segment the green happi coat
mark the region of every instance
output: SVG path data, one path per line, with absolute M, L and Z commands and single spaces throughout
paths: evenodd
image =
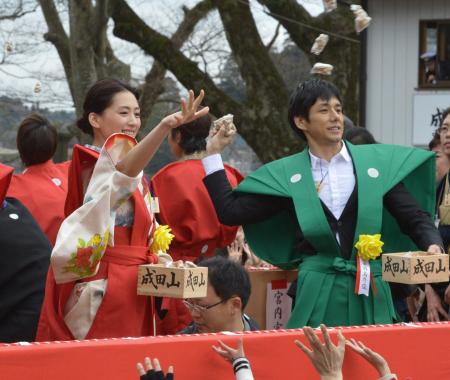
M 287 268 L 299 268 L 296 303 L 287 327 L 317 326 L 321 323 L 331 326 L 393 323 L 396 317 L 389 286 L 381 277 L 381 259 L 372 260 L 370 264 L 376 288 L 376 295 L 370 290 L 370 296 L 355 295 L 356 251 L 354 247 L 350 260 L 345 260 L 342 256 L 340 247 L 328 223 L 313 181 L 308 148 L 303 152 L 266 164 L 245 179 L 235 191 L 293 198 L 297 219 L 305 238 L 316 250 L 317 255 L 307 255 L 294 249 L 296 225 L 285 210 L 263 222 L 244 226 L 246 236 L 256 255 L 275 265 Z M 412 148 L 380 144 L 355 146 L 346 142 L 354 164 L 358 194 L 357 203 L 357 221 L 354 239 L 354 245 L 362 234 L 381 234 L 384 252 L 397 252 L 417 249 L 409 238 L 401 233 L 399 227 L 393 218 L 383 206 L 383 196 L 401 181 L 416 199 L 420 207 L 431 214 L 434 207 L 435 192 L 434 185 L 434 153 Z

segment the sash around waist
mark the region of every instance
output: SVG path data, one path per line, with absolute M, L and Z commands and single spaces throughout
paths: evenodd
M 346 260 L 340 257 L 333 257 L 321 255 L 317 255 L 304 258 L 299 267 L 299 271 L 307 271 L 318 272 L 328 274 L 347 274 L 356 276 L 357 269 L 355 260 Z M 381 260 L 377 259 L 378 260 L 370 260 L 371 274 L 375 277 L 379 277 L 382 275 Z
M 108 246 L 102 258 L 102 261 L 128 266 L 132 266 L 151 263 L 155 261 L 156 257 L 150 253 L 148 247 L 142 246 L 117 245 L 113 247 Z

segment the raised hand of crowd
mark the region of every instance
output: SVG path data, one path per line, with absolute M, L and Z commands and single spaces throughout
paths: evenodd
M 376 369 L 380 376 L 379 380 L 397 380 L 396 375 L 391 374 L 389 366 L 386 360 L 379 354 L 363 344 L 362 342 L 354 339 L 346 340 L 340 329 L 337 333 L 338 339 L 338 344 L 334 345 L 330 337 L 326 326 L 322 324 L 320 327 L 324 342 L 323 344 L 312 328 L 308 327 L 303 328 L 303 332 L 311 347 L 311 349 L 296 339 L 295 343 L 307 356 L 317 371 L 320 375 L 322 380 L 343 380 L 342 369 L 346 346 L 363 358 Z
M 166 375 L 165 375 L 157 358 L 153 358 L 153 366 L 150 358 L 146 357 L 144 360 L 145 368 L 142 363 L 137 363 L 137 370 L 141 380 L 174 380 L 174 371 L 173 366 L 169 366 L 168 370 Z
M 326 326 L 322 324 L 319 326 L 323 336 L 324 342 L 323 344 L 310 326 L 303 328 L 304 334 L 311 346 L 311 350 L 297 339 L 295 343 L 307 356 L 319 374 L 321 375 L 321 379 L 334 380 L 338 380 L 342 379 L 342 367 L 344 359 L 345 349 L 345 339 L 340 329 L 338 332 L 338 346 L 334 345 L 328 333 Z
M 374 367 L 378 372 L 381 378 L 390 374 L 390 369 L 388 364 L 386 360 L 379 354 L 363 344 L 361 341 L 357 341 L 353 338 L 346 341 L 346 345 L 351 348 L 351 349 L 362 357 Z

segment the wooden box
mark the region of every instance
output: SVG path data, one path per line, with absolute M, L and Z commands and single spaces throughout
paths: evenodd
M 255 320 L 261 329 L 265 329 L 267 325 L 266 320 L 266 315 L 267 285 L 273 281 L 284 280 L 289 283 L 293 281 L 297 278 L 297 270 L 284 270 L 274 267 L 270 269 L 264 268 L 249 268 L 248 271 L 251 283 L 251 294 L 247 305 L 244 312 Z
M 419 284 L 439 282 L 445 282 L 449 281 L 449 256 L 446 254 L 438 254 L 419 251 L 415 252 L 391 253 L 382 255 L 382 276 L 384 281 L 408 284 Z
M 142 295 L 147 295 L 163 297 L 184 298 L 199 298 L 206 297 L 208 280 L 208 268 L 204 267 L 186 268 L 165 267 L 163 264 L 147 264 L 139 266 L 137 289 L 137 294 Z

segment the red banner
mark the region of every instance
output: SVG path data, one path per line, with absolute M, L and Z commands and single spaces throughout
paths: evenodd
M 101 379 L 116 380 L 127 380 L 138 379 L 135 364 L 146 356 L 159 357 L 164 369 L 170 364 L 175 366 L 175 380 L 197 380 L 202 379 L 229 380 L 234 378 L 231 366 L 215 353 L 211 348 L 219 338 L 230 345 L 235 345 L 237 340 L 236 336 L 222 333 L 186 336 L 168 336 L 143 338 L 113 339 L 82 341 L 0 345 L 0 378 L 7 380 L 23 379 L 46 380 L 97 380 Z M 345 337 L 360 340 L 387 359 L 391 369 L 402 380 L 408 378 L 415 380 L 450 380 L 450 322 L 416 324 L 348 327 L 343 328 Z M 305 340 L 301 330 L 284 330 L 244 333 L 244 348 L 253 369 L 255 380 L 300 379 L 320 379 L 306 357 L 293 343 L 295 339 Z M 344 376 L 345 380 L 356 379 L 377 379 L 377 373 L 360 357 L 347 349 L 344 364 Z M 333 341 L 336 342 L 336 330 L 330 330 Z

